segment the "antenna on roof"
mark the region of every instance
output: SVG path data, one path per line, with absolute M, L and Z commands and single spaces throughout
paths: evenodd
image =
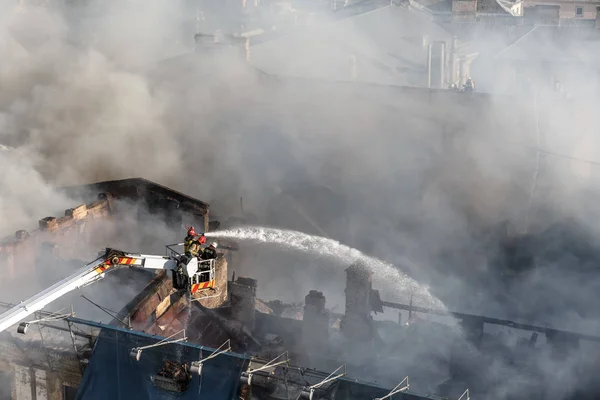
M 30 324 L 34 324 L 48 322 L 63 320 L 69 317 L 74 316 L 74 312 L 71 304 L 71 312 L 67 314 L 58 314 L 58 313 L 68 307 L 65 307 L 57 312 L 57 313 L 53 313 L 44 318 L 39 319 L 20 323 L 16 331 L 21 334 L 25 334 L 27 331 Z
M 409 388 L 408 376 L 406 376 L 400 383 L 389 392 L 386 396 L 379 398 L 373 399 L 376 400 L 384 400 L 390 398 L 396 394 L 408 390 Z
M 301 393 L 299 398 L 305 400 L 313 400 L 315 390 L 324 385 L 328 383 L 338 379 L 346 375 L 346 366 L 345 364 L 339 367 L 328 376 L 320 382 L 314 385 L 310 386 L 304 388 Z M 339 370 L 343 369 L 343 372 L 338 374 L 334 376 Z
M 203 363 L 224 353 L 231 351 L 230 339 L 226 341 L 210 355 L 206 358 L 199 361 L 195 361 L 191 363 L 190 370 L 191 374 L 196 374 L 200 376 L 202 375 L 202 369 Z
M 274 367 L 285 364 L 289 365 L 290 360 L 289 359 L 288 352 L 286 351 L 260 367 L 253 369 L 250 366 L 247 371 L 243 372 L 241 380 L 243 384 L 251 386 L 252 382 L 252 377 L 254 373 L 262 371 L 268 369 L 274 369 Z M 282 361 L 276 361 L 282 358 L 284 358 Z
M 155 347 L 163 346 L 163 345 L 175 343 L 188 340 L 183 329 L 179 331 L 168 337 L 163 339 L 156 343 L 151 345 L 135 348 L 130 351 L 130 357 L 135 361 L 139 361 L 143 350 Z M 179 339 L 173 340 L 168 340 L 173 337 L 183 332 L 184 337 Z

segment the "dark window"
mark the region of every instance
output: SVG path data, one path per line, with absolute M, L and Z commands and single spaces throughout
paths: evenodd
M 63 400 L 75 400 L 76 394 L 77 392 L 77 388 L 69 386 L 64 385 L 63 388 Z
M 583 7 L 576 7 L 576 16 L 580 17 L 583 16 Z

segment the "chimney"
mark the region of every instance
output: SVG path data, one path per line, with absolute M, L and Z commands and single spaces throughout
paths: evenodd
M 477 10 L 477 0 L 452 0 L 452 9 L 453 19 L 464 20 L 471 20 L 475 19 Z
M 372 272 L 370 268 L 363 263 L 358 261 L 346 269 L 347 276 L 347 280 L 345 292 L 346 296 L 346 305 L 345 314 L 341 322 L 341 332 L 349 339 L 360 341 L 372 341 L 374 334 L 374 330 L 373 321 L 371 316 L 372 306 L 371 297 L 373 292 L 372 287 Z
M 458 37 L 454 36 L 451 43 L 450 67 L 449 76 L 449 84 L 456 83 L 458 77 L 457 64 L 458 41 Z
M 15 237 L 18 242 L 24 241 L 30 237 L 30 234 L 25 230 L 19 230 L 15 232 Z
M 255 314 L 256 292 L 257 282 L 255 279 L 240 277 L 235 281 L 230 283 L 230 297 L 232 314 L 233 318 L 243 323 L 250 331 L 254 331 L 255 321 Z
M 429 44 L 428 55 L 428 87 L 440 89 L 445 87 L 444 80 L 445 82 L 445 76 L 446 42 L 442 41 L 436 41 Z
M 311 290 L 305 298 L 305 303 L 303 316 L 302 335 L 304 343 L 307 346 L 320 352 L 327 347 L 329 335 L 329 316 L 325 308 L 326 299 L 322 292 Z
M 55 231 L 58 227 L 57 220 L 55 217 L 47 217 L 40 220 L 39 221 L 39 227 L 41 231 L 47 231 L 51 232 Z

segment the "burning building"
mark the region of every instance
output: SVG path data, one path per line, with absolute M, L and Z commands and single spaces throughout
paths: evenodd
M 0 317 L 0 324 L 14 313 L 31 314 L 17 327 L 11 322 L 0 335 L 0 374 L 4 399 L 148 399 L 175 395 L 183 399 L 240 399 L 313 399 L 434 398 L 415 393 L 436 393 L 455 398 L 493 392 L 503 382 L 478 381 L 477 370 L 499 359 L 509 359 L 524 375 L 537 373 L 530 361 L 533 354 L 545 352 L 558 362 L 583 349 L 595 355 L 598 337 L 495 318 L 425 308 L 386 301 L 373 286 L 371 269 L 359 261 L 346 269 L 345 314 L 336 314 L 327 308 L 326 293 L 312 290 L 305 296 L 303 308 L 275 301 L 265 302 L 256 297 L 260 282 L 249 277 L 235 277 L 237 245 L 223 241 L 216 259 L 211 259 L 214 283 L 192 294 L 193 281 L 182 291 L 173 277 L 178 274 L 173 261 L 184 257 L 174 245 L 168 245 L 166 257 L 107 250 L 90 268 L 102 275 L 114 268 L 104 281 L 89 280 L 104 294 L 95 301 L 83 297 L 111 318 L 97 323 L 74 313 L 82 300 L 66 296 L 66 307 L 55 313 L 37 310 L 35 301 L 52 294 L 61 282 L 20 305 L 0 304 L 12 310 Z M 209 231 L 220 223 L 209 219 L 209 205 L 141 178 L 64 189 L 70 196 L 82 199 L 85 203 L 65 211 L 65 217 L 41 219 L 37 230 L 21 231 L 3 242 L 1 250 L 13 278 L 42 271 L 46 260 L 62 261 L 81 257 L 82 243 L 103 233 L 102 221 L 122 219 L 130 203 L 143 204 L 144 212 L 137 210 L 137 217 L 155 216 L 182 231 L 183 223 L 189 221 Z M 127 285 L 133 275 L 137 282 L 134 292 L 108 307 L 108 285 Z M 513 344 L 490 332 L 490 328 L 520 332 Z M 399 310 L 400 318 L 395 322 L 372 318 L 385 310 Z M 520 383 L 526 392 L 531 384 L 539 386 L 544 379 L 534 377 Z M 154 262 L 165 267 L 154 272 L 144 269 Z M 404 323 L 402 313 L 409 313 Z
M 4 397 L 17 399 L 102 398 L 159 398 L 167 393 L 179 392 L 186 398 L 230 398 L 238 391 L 243 398 L 279 398 L 281 390 L 311 398 L 345 398 L 361 390 L 366 398 L 386 395 L 389 390 L 347 379 L 347 367 L 342 367 L 328 341 L 331 320 L 323 293 L 312 291 L 307 295 L 302 319 L 283 318 L 256 297 L 257 280 L 249 278 L 228 279 L 229 264 L 235 265 L 235 244 L 223 243 L 215 261 L 214 286 L 188 295 L 176 289 L 169 271 L 161 270 L 154 273 L 134 268 L 121 268 L 113 272 L 113 277 L 93 284 L 106 293 L 107 285 L 126 283 L 134 276 L 142 288 L 130 296 L 117 313 L 113 311 L 117 303 L 106 306 L 111 299 L 102 296 L 98 302 L 83 297 L 111 318 L 103 323 L 74 316 L 82 301 L 73 296 L 63 298 L 71 306 L 54 313 L 33 310 L 40 308 L 35 301 L 55 295 L 55 289 L 78 273 L 41 292 L 21 305 L 1 304 L 13 312 L 31 314 L 26 322 L 2 332 L 0 343 L 4 349 L 1 366 Z M 85 203 L 66 210 L 64 217 L 47 217 L 40 220 L 38 229 L 18 231 L 13 238 L 5 238 L 0 249 L 11 280 L 36 276 L 51 264 L 71 262 L 90 256 L 100 236 L 114 234 L 102 225 L 108 221 L 114 223 L 132 211 L 131 204 L 138 204 L 137 217 L 147 218 L 147 214 L 181 229 L 183 221 L 190 221 L 206 230 L 218 226 L 218 221 L 209 221 L 209 208 L 207 204 L 144 179 L 131 179 L 63 189 L 71 197 L 81 199 Z M 127 265 L 136 266 L 135 260 L 169 262 L 169 257 L 111 252 L 106 262 L 97 261 L 91 268 L 103 276 L 107 269 Z M 336 372 L 332 375 L 308 368 L 304 365 L 318 365 Z M 167 247 L 167 253 L 176 251 L 173 245 Z

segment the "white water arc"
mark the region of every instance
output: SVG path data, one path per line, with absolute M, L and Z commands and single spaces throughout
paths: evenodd
M 296 251 L 306 252 L 318 256 L 322 256 L 341 262 L 344 268 L 359 260 L 373 270 L 374 277 L 383 288 L 377 286 L 377 289 L 383 289 L 391 295 L 393 299 L 401 299 L 405 301 L 412 296 L 414 305 L 429 307 L 445 310 L 444 304 L 430 293 L 429 289 L 426 285 L 422 285 L 400 271 L 394 266 L 378 259 L 366 255 L 358 250 L 342 244 L 334 240 L 322 237 L 309 235 L 301 232 L 262 227 L 240 227 L 232 229 L 205 233 L 206 237 L 221 238 L 227 238 L 264 244 L 270 244 Z

